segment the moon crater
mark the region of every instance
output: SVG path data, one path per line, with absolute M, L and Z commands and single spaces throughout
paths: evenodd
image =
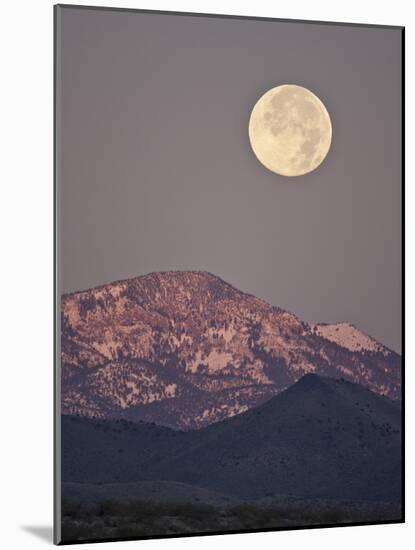
M 332 129 L 330 117 L 324 105 L 319 98 L 308 89 L 295 85 L 281 85 L 266 92 L 257 102 L 252 111 L 249 123 L 249 137 L 252 148 L 258 160 L 268 169 L 278 174 L 286 176 L 297 176 L 305 174 L 317 168 L 325 158 L 330 148 L 332 135 Z

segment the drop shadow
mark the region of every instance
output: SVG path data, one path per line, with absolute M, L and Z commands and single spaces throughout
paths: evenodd
M 21 529 L 46 542 L 53 544 L 53 526 L 29 526 L 25 525 L 20 527 Z

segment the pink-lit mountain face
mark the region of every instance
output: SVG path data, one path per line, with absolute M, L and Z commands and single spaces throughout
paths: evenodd
M 401 357 L 347 323 L 336 325 L 313 325 L 303 322 L 295 315 L 238 290 L 214 275 L 204 272 L 161 272 L 62 296 L 62 413 L 103 418 L 122 418 L 145 421 L 180 429 L 196 429 L 242 412 L 264 402 L 294 383 L 305 374 L 314 373 L 324 376 L 349 380 L 394 399 L 400 399 Z

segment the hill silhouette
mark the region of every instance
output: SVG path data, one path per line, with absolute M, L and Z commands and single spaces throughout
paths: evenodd
M 357 384 L 308 374 L 287 389 L 260 406 L 239 415 L 194 431 L 177 431 L 149 423 L 62 416 L 62 462 L 63 480 L 67 482 L 103 482 L 174 481 L 214 491 L 240 499 L 277 498 L 279 494 L 294 497 L 400 502 L 401 494 L 401 410 L 396 403 Z

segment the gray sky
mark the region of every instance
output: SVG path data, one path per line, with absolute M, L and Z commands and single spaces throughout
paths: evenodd
M 61 98 L 60 138 L 61 170 L 61 287 L 63 292 L 84 289 L 107 282 L 162 270 L 208 270 L 240 288 L 299 315 L 305 321 L 327 322 L 349 321 L 394 349 L 400 351 L 401 327 L 401 174 L 401 58 L 401 31 L 393 29 L 166 15 L 64 8 L 61 13 Z M 315 171 L 296 179 L 272 174 L 257 161 L 249 145 L 247 129 L 251 109 L 259 97 L 271 87 L 286 83 L 304 85 L 320 97 L 330 114 L 333 127 L 332 147 L 324 163 Z

